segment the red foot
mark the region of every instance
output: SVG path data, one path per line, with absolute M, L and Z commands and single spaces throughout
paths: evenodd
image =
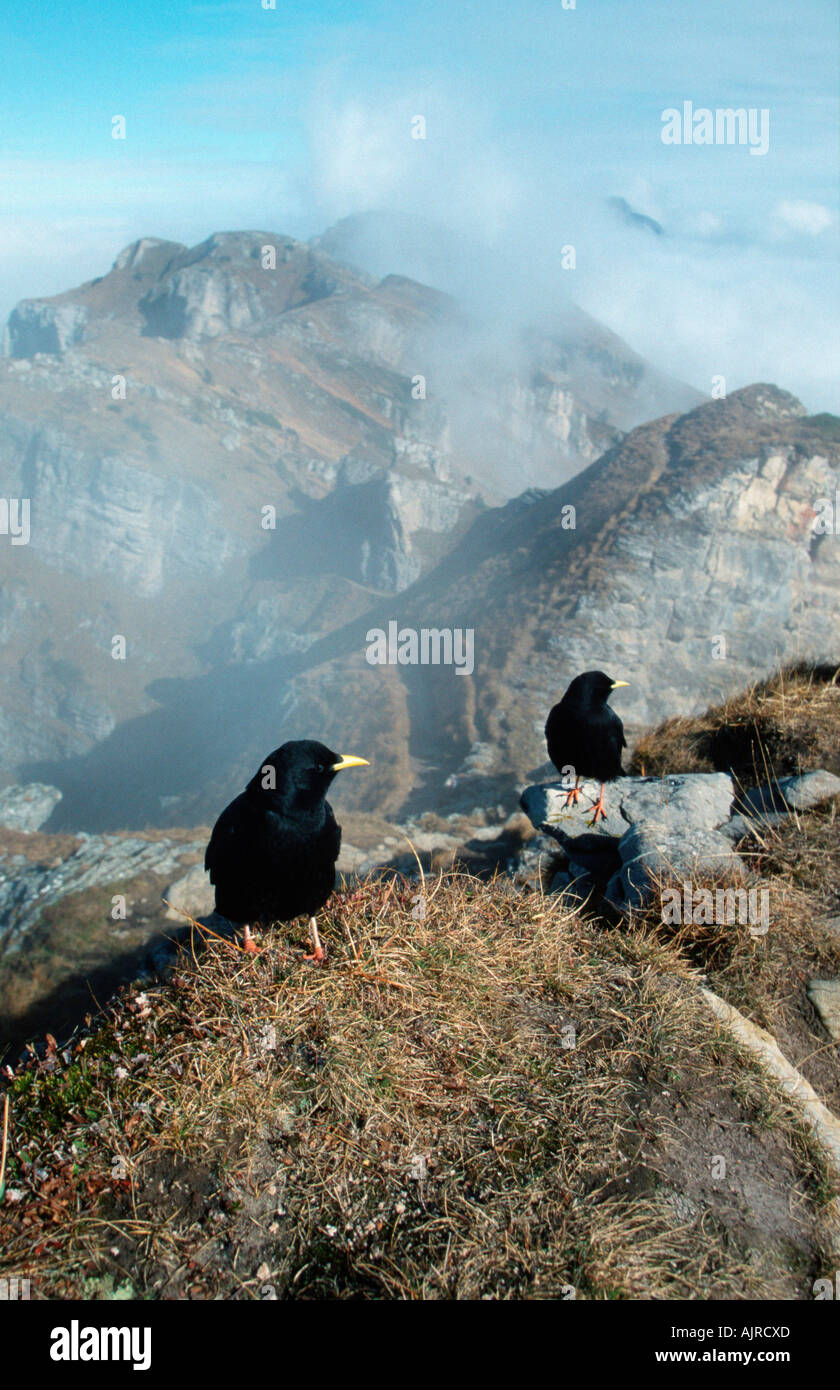
M 323 947 L 319 944 L 312 953 L 304 954 L 303 961 L 310 961 L 319 964 L 323 963 L 326 959 L 326 952 Z
M 595 804 L 593 810 L 593 819 L 589 822 L 592 826 L 597 825 L 599 819 L 606 819 L 607 815 L 604 804 L 604 785 L 602 784 L 598 800 Z
M 582 794 L 580 789 L 576 783 L 574 787 L 569 790 L 566 795 L 565 805 L 567 807 L 572 804 L 577 804 Z

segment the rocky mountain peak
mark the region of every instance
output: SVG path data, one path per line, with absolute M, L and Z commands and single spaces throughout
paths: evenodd
M 13 781 L 26 761 L 99 758 L 108 763 L 123 724 L 156 708 L 160 680 L 202 678 L 238 663 L 280 664 L 264 706 L 276 724 L 290 706 L 289 671 L 381 599 L 417 584 L 452 555 L 479 514 L 528 487 L 557 488 L 648 414 L 696 403 L 700 394 L 657 373 L 615 335 L 568 306 L 538 331 L 491 337 L 446 295 L 391 268 L 382 277 L 337 261 L 321 247 L 269 230 L 217 231 L 194 247 L 147 235 L 122 248 L 108 272 L 57 297 L 22 301 L 9 317 L 0 367 L 0 462 L 10 496 L 30 498 L 34 525 L 28 547 L 0 549 L 0 624 L 5 638 L 0 768 Z M 109 648 L 115 634 L 128 635 L 130 661 L 116 668 Z M 145 818 L 176 814 L 164 785 Z M 99 776 L 87 770 L 81 779 L 88 798 Z M 26 780 L 53 781 L 46 768 Z M 73 798 L 61 810 L 73 821 Z
M 163 255 L 168 259 L 187 250 L 183 244 L 154 237 L 142 237 L 124 248 L 117 257 L 112 266 L 113 271 L 135 270 L 140 264 L 144 263 L 144 271 L 148 270 L 150 261 L 160 263 Z

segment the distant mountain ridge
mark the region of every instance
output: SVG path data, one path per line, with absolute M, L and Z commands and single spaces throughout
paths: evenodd
M 304 652 L 385 594 L 397 594 L 429 572 L 456 546 L 482 510 L 532 485 L 553 486 L 592 461 L 656 400 L 660 410 L 695 401 L 697 393 L 654 372 L 614 336 L 569 305 L 557 305 L 556 331 L 539 328 L 490 342 L 447 295 L 394 273 L 379 279 L 340 264 L 312 245 L 270 231 L 218 232 L 194 248 L 147 236 L 122 250 L 108 273 L 53 298 L 21 301 L 8 318 L 0 367 L 0 465 L 7 496 L 31 499 L 31 538 L 27 546 L 0 545 L 0 638 L 4 647 L 3 698 L 0 707 L 0 775 L 12 781 L 23 762 L 84 756 L 128 720 L 155 709 L 155 681 L 199 677 L 218 663 L 264 660 Z M 126 639 L 126 660 L 114 661 L 111 646 L 118 635 Z
M 393 820 L 515 802 L 515 787 L 546 762 L 542 729 L 547 711 L 576 672 L 600 667 L 632 683 L 614 701 L 628 728 L 699 709 L 786 661 L 808 658 L 840 665 L 840 539 L 814 529 L 819 508 L 840 489 L 840 422 L 807 416 L 799 401 L 774 386 L 756 385 L 714 402 L 640 426 L 575 478 L 554 491 L 531 490 L 500 508 L 486 509 L 437 566 L 399 595 L 381 596 L 303 648 L 252 652 L 245 647 L 201 677 L 168 680 L 156 687 L 160 710 L 124 724 L 83 758 L 26 767 L 23 775 L 60 786 L 64 794 L 54 825 L 71 827 L 86 807 L 93 828 L 115 827 L 131 806 L 138 825 L 154 812 L 168 824 L 191 824 L 210 818 L 271 744 L 316 728 L 331 746 L 358 749 L 372 762 L 364 785 L 341 788 L 344 804 L 388 815 Z M 403 629 L 473 629 L 476 671 L 459 677 L 452 666 L 369 664 L 370 632 L 394 621 Z M 329 604 L 331 580 L 326 576 L 318 593 Z

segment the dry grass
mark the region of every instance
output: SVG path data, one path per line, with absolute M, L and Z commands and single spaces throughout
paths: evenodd
M 4 1272 L 31 1278 L 33 1297 L 267 1298 L 809 1298 L 813 1279 L 835 1267 L 828 1252 L 832 1178 L 800 1116 L 708 1012 L 696 987 L 700 979 L 769 1031 L 830 1106 L 840 1110 L 840 1060 L 806 997 L 809 977 L 840 975 L 840 937 L 826 922 L 840 911 L 837 804 L 830 803 L 740 847 L 757 882 L 770 889 L 771 922 L 766 937 L 736 926 L 665 925 L 657 906 L 617 927 L 568 911 L 559 899 L 454 872 L 427 879 L 424 890 L 396 878 L 336 894 L 321 924 L 331 954 L 324 969 L 301 962 L 302 931 L 281 927 L 254 959 L 213 938 L 193 942 L 166 983 L 127 991 L 64 1053 L 49 1042 L 7 1081 L 11 1115 L 6 1201 L 0 1204 Z M 696 720 L 673 720 L 641 740 L 634 765 L 650 773 L 730 767 L 746 786 L 819 765 L 840 771 L 840 695 L 836 671 L 788 670 Z
M 504 885 L 451 875 L 417 887 L 372 883 L 335 899 L 323 926 L 331 957 L 320 971 L 300 962 L 300 933 L 280 928 L 251 959 L 214 940 L 182 960 L 172 980 L 143 995 L 131 990 L 87 1040 L 62 1056 L 52 1050 L 9 1080 L 13 1121 L 7 1186 L 22 1198 L 2 1205 L 4 1270 L 31 1277 L 33 1297 L 138 1295 L 159 1298 L 555 1298 L 809 1297 L 810 1281 L 825 1268 L 822 1219 L 831 1190 L 824 1166 L 800 1122 L 701 1005 L 684 953 L 649 930 L 609 933 L 536 893 L 517 895 Z M 730 1179 L 713 1180 L 710 1159 L 726 1154 Z
M 630 769 L 635 774 L 658 776 L 679 772 L 731 771 L 744 787 L 819 767 L 840 774 L 840 668 L 801 665 L 786 668 L 766 681 L 759 682 L 698 717 L 681 717 L 669 720 L 637 741 Z
M 792 816 L 777 826 L 764 825 L 757 836 L 741 842 L 739 853 L 748 865 L 750 881 L 769 892 L 770 928 L 766 937 L 751 937 L 749 931 L 724 924 L 692 924 L 663 929 L 659 901 L 642 918 L 648 927 L 662 934 L 685 959 L 707 975 L 711 988 L 757 1023 L 774 1034 L 787 1058 L 801 1069 L 829 1106 L 840 1114 L 840 1053 L 818 1018 L 805 990 L 810 977 L 840 977 L 840 934 L 829 922 L 840 914 L 840 798 L 809 812 Z M 799 666 L 785 670 L 695 719 L 670 720 L 640 740 L 634 759 L 635 771 L 656 772 L 730 770 L 743 787 L 774 782 L 787 775 L 822 767 L 840 773 L 840 672 L 837 668 Z M 711 881 L 694 887 L 716 887 Z

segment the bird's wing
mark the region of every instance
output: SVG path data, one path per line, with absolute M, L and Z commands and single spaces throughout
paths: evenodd
M 340 851 L 341 841 L 341 827 L 336 821 L 330 804 L 326 801 L 325 805 L 326 815 L 326 834 L 329 838 L 328 842 L 331 846 L 333 853 L 333 859 L 337 860 Z
M 234 844 L 238 831 L 242 828 L 244 809 L 240 803 L 242 798 L 237 798 L 222 813 L 215 824 L 206 850 L 204 863 L 212 884 L 216 884 L 228 861 L 234 854 Z

